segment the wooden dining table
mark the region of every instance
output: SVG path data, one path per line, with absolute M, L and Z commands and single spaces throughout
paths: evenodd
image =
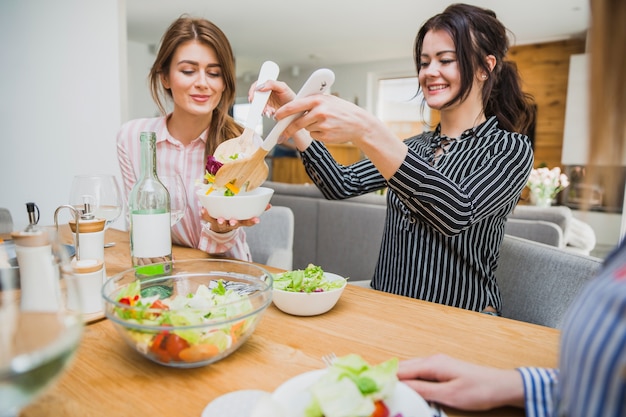
M 198 368 L 180 369 L 163 366 L 145 359 L 124 343 L 111 322 L 105 318 L 87 325 L 75 358 L 55 384 L 21 413 L 21 417 L 160 416 L 200 417 L 206 405 L 219 396 L 233 391 L 250 389 L 272 391 L 289 379 L 302 373 L 324 367 L 322 356 L 331 352 L 340 356 L 355 352 L 372 364 L 394 357 L 401 359 L 444 353 L 470 362 L 504 368 L 527 366 L 556 367 L 558 358 L 559 330 L 395 295 L 353 285 L 348 285 L 339 301 L 331 311 L 322 315 L 310 317 L 291 316 L 280 311 L 273 304 L 268 307 L 251 337 L 233 354 L 213 364 Z M 109 276 L 131 267 L 128 232 L 110 229 L 106 233 L 105 242 L 114 241 L 116 246 L 105 249 L 106 272 Z M 524 416 L 522 410 L 507 407 L 477 414 L 444 407 L 447 416 Z M 175 260 L 210 257 L 202 251 L 175 246 L 172 252 Z M 71 241 L 68 230 L 62 230 L 64 239 Z

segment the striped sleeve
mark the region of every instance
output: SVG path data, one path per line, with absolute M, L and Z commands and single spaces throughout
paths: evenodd
M 554 390 L 558 379 L 558 371 L 554 369 L 526 367 L 518 368 L 522 378 L 524 387 L 526 415 L 528 417 L 551 417 L 553 408 Z
M 490 144 L 485 147 L 477 146 L 470 141 L 459 143 L 457 152 L 446 157 L 459 160 L 444 166 L 432 166 L 414 150 L 410 149 L 406 159 L 394 176 L 389 180 L 389 184 L 412 213 L 446 236 L 457 235 L 469 227 L 511 203 L 511 199 L 517 197 L 525 185 L 533 163 L 532 150 L 529 143 L 520 135 L 499 130 L 497 134 L 488 137 Z

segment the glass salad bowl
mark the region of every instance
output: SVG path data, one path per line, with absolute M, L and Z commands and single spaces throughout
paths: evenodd
M 124 340 L 141 355 L 161 365 L 180 368 L 191 368 L 204 366 L 220 360 L 234 352 L 250 337 L 271 301 L 272 293 L 272 275 L 261 267 L 248 263 L 234 260 L 199 259 L 174 261 L 171 273 L 152 278 L 136 278 L 134 269 L 127 270 L 110 278 L 103 286 L 106 316 L 112 321 Z

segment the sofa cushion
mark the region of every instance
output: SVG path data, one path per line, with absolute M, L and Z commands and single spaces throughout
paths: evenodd
M 372 278 L 378 257 L 383 232 L 386 213 L 386 206 L 371 204 L 356 204 L 339 201 L 319 200 L 317 252 L 317 262 L 325 270 L 339 274 L 352 280 L 368 280 Z
M 560 327 L 565 313 L 582 288 L 597 272 L 601 265 L 601 259 L 579 254 L 521 238 L 505 235 L 501 247 L 496 275 L 496 279 L 502 295 L 502 315 L 505 317 L 551 327 Z

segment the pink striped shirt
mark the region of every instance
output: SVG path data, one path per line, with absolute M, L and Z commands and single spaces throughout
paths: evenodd
M 232 258 L 251 261 L 250 251 L 246 241 L 246 236 L 243 228 L 238 228 L 230 232 L 221 234 L 210 230 L 210 224 L 201 219 L 200 212 L 201 205 L 195 193 L 197 180 L 201 180 L 205 170 L 204 150 L 207 131 L 203 132 L 200 136 L 186 146 L 172 136 L 167 129 L 166 117 L 158 117 L 131 120 L 122 125 L 117 137 L 118 158 L 123 180 L 126 200 L 140 175 L 141 159 L 140 132 L 151 131 L 156 132 L 157 162 L 157 175 L 180 175 L 186 187 L 188 203 L 186 211 L 181 221 L 172 227 L 172 239 L 173 243 L 184 246 L 197 248 L 211 254 L 221 254 Z

